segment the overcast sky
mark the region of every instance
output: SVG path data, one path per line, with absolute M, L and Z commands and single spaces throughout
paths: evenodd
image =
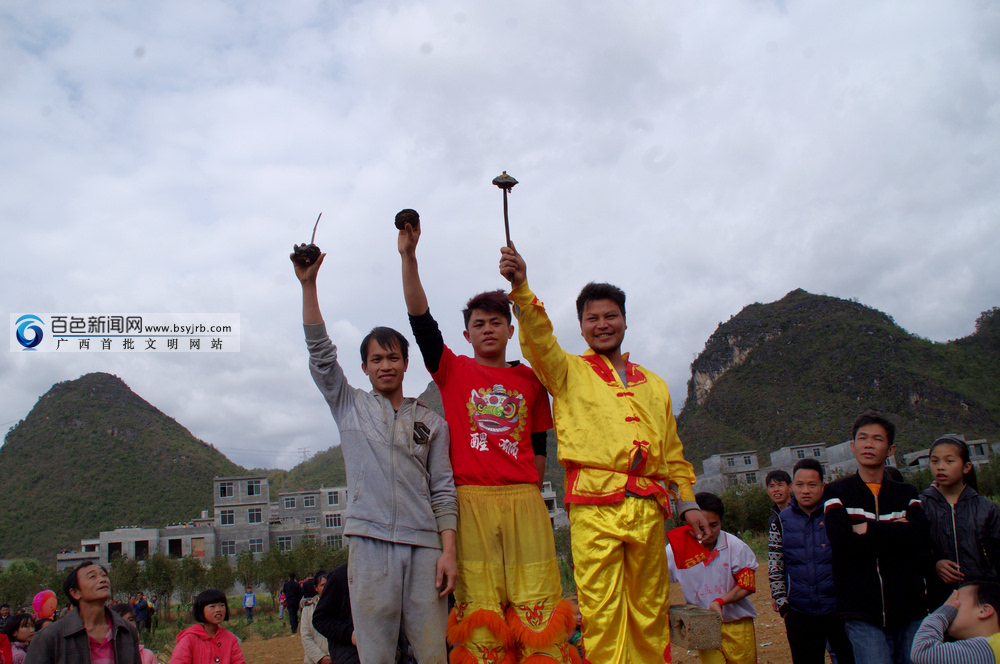
M 860 301 L 884 311 L 913 334 L 942 341 L 971 334 L 978 313 L 1000 303 L 1000 5 L 994 2 L 567 2 L 231 2 L 180 0 L 171 2 L 7 0 L 0 12 L 0 277 L 3 309 L 23 313 L 240 313 L 242 329 L 240 354 L 62 354 L 0 351 L 0 424 L 4 431 L 24 417 L 52 384 L 98 370 L 116 374 L 141 396 L 244 467 L 292 467 L 304 446 L 314 453 L 337 441 L 334 421 L 309 376 L 301 326 L 300 290 L 287 257 L 293 243 L 307 241 L 317 214 L 324 213 L 315 241 L 328 255 L 320 275 L 320 303 L 353 385 L 367 386 L 356 347 L 371 326 L 384 323 L 408 333 L 392 217 L 403 207 L 417 208 L 424 223 L 419 256 L 425 287 L 448 344 L 464 353 L 460 310 L 470 294 L 506 285 L 496 269 L 504 238 L 501 193 L 490 181 L 504 169 L 520 181 L 510 197 L 511 234 L 528 265 L 529 284 L 547 305 L 564 348 L 583 352 L 572 300 L 587 280 L 610 281 L 629 294 L 625 351 L 668 381 L 679 413 L 692 361 L 716 327 L 749 303 L 774 301 L 796 288 Z M 407 393 L 421 393 L 429 378 L 417 355 L 406 380 Z

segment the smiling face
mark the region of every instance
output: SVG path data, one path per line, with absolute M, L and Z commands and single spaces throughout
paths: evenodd
M 790 491 L 789 485 L 783 481 L 773 480 L 769 485 L 768 483 L 766 490 L 771 500 L 780 507 L 786 506 L 789 499 Z
M 581 319 L 581 333 L 590 348 L 596 352 L 606 355 L 613 355 L 620 351 L 627 325 L 619 307 L 613 300 L 606 299 L 588 301 L 584 307 Z
M 205 605 L 203 613 L 206 623 L 214 626 L 218 626 L 225 620 L 226 614 L 226 604 L 221 602 Z
M 375 391 L 388 398 L 401 391 L 404 375 L 408 365 L 396 343 L 390 348 L 385 348 L 377 341 L 373 339 L 369 341 L 367 361 L 362 364 L 362 369 L 369 378 Z
M 871 470 L 876 471 L 884 467 L 886 460 L 890 455 L 895 453 L 895 446 L 888 443 L 888 435 L 884 427 L 878 424 L 869 424 L 859 428 L 851 444 L 851 448 L 859 465 Z
M 464 335 L 473 347 L 475 358 L 490 360 L 505 357 L 505 350 L 509 339 L 513 336 L 514 328 L 501 313 L 488 311 L 483 309 L 475 309 L 470 312 L 469 321 Z

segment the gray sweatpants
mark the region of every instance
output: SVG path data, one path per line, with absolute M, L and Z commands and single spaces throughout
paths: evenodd
M 442 552 L 438 549 L 400 544 L 364 537 L 351 536 L 349 547 L 348 578 L 353 622 L 361 664 L 394 664 L 399 631 L 402 627 L 418 661 L 422 664 L 446 664 L 447 598 L 439 598 L 435 587 L 436 563 Z

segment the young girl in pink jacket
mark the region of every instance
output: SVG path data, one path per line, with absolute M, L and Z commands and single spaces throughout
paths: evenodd
M 222 621 L 229 619 L 228 605 L 224 593 L 216 589 L 208 589 L 197 596 L 193 605 L 193 614 L 198 623 L 180 632 L 176 639 L 176 644 L 171 657 L 170 664 L 246 664 L 236 636 L 221 626 Z

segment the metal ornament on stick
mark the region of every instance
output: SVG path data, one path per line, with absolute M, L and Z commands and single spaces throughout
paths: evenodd
M 504 171 L 503 173 L 492 180 L 492 184 L 496 185 L 503 190 L 503 202 L 505 229 L 506 239 L 508 248 L 512 246 L 510 237 L 508 213 L 507 193 L 519 182 Z
M 507 198 L 508 192 L 519 182 L 504 171 L 503 173 L 492 180 L 492 184 L 496 185 L 503 190 L 503 204 L 505 231 L 507 247 L 512 248 L 509 228 L 508 207 Z M 512 271 L 506 275 L 507 281 L 512 281 L 515 273 Z

